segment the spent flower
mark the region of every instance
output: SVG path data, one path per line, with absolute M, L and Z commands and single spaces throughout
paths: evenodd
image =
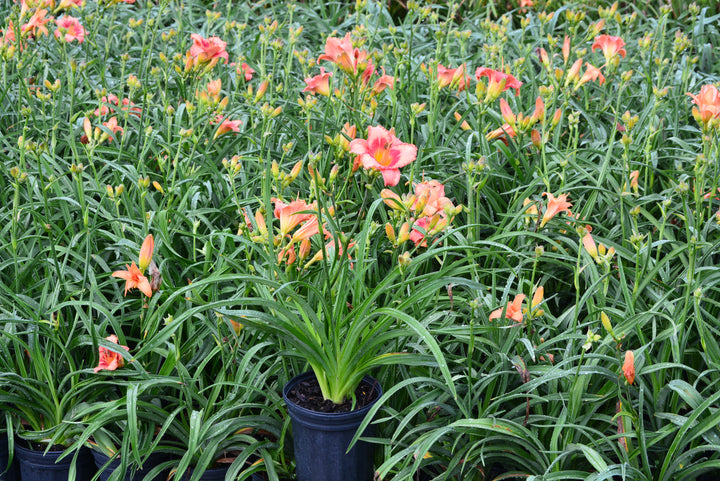
M 121 354 L 103 346 L 99 346 L 99 363 L 94 369 L 95 374 L 101 370 L 108 370 L 112 371 L 124 366 L 124 360 Z M 111 335 L 106 338 L 107 341 L 116 344 L 120 344 L 117 335 Z M 121 347 L 127 351 L 130 351 L 128 346 L 121 345 Z

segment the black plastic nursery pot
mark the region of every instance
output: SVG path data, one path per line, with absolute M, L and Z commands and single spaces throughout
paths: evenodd
M 20 473 L 20 480 L 25 481 L 68 481 L 70 468 L 73 461 L 72 453 L 61 460 L 57 460 L 65 451 L 50 451 L 46 453 L 43 451 L 37 451 L 23 447 L 19 443 L 15 443 L 15 455 L 18 461 Z M 93 477 L 96 472 L 87 452 L 84 448 L 78 456 L 76 472 L 76 481 L 88 481 Z
M 376 380 L 366 375 L 363 380 L 375 388 L 377 393 L 373 401 L 360 409 L 344 413 L 325 413 L 313 411 L 300 406 L 289 400 L 288 395 L 299 383 L 314 379 L 314 372 L 306 372 L 290 380 L 283 389 L 283 394 L 292 423 L 293 441 L 295 456 L 297 481 L 372 481 L 374 474 L 374 446 L 370 443 L 359 440 L 346 455 L 347 448 L 366 415 L 382 394 L 382 389 Z M 370 424 L 361 435 L 365 437 L 374 435 L 374 427 Z
M 230 467 L 226 467 L 214 468 L 205 470 L 199 479 L 202 481 L 224 481 L 229 468 Z M 189 471 L 183 479 L 183 481 L 187 481 L 191 479 L 192 475 L 192 471 Z
M 169 460 L 170 456 L 164 453 L 153 453 L 148 458 L 143 465 L 142 469 L 136 470 L 128 469 L 125 474 L 124 481 L 164 481 L 167 477 L 169 470 L 160 473 L 152 478 L 145 478 L 148 473 L 157 466 L 162 463 Z M 100 472 L 98 481 L 108 481 L 113 472 L 118 469 L 121 463 L 121 459 L 115 459 L 103 469 L 102 469 L 108 462 L 110 458 L 106 455 L 92 449 L 92 455 L 96 466 Z
M 8 467 L 9 455 L 9 443 L 5 433 L 0 433 L 0 481 L 19 481 L 18 463 L 14 456 L 13 462 Z

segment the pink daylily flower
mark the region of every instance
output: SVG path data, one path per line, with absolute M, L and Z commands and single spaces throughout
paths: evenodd
M 396 186 L 401 178 L 399 168 L 406 166 L 415 160 L 417 155 L 417 146 L 402 142 L 395 135 L 393 128 L 389 131 L 381 126 L 368 126 L 368 139 L 354 139 L 349 146 L 350 152 L 357 153 L 364 168 L 377 170 L 381 172 L 386 186 Z

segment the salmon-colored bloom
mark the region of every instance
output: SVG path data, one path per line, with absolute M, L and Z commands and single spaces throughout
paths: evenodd
M 482 68 L 478 67 L 475 72 L 475 76 L 478 81 L 484 76 L 488 78 L 488 84 L 486 92 L 486 101 L 490 101 L 495 99 L 503 92 L 509 89 L 516 89 L 516 96 L 518 96 L 522 82 L 518 81 L 514 76 L 488 68 Z
M 297 257 L 294 246 L 294 244 L 291 244 L 283 248 L 278 252 L 278 256 L 277 261 L 279 265 L 284 259 L 287 266 L 291 266 L 296 261 Z
M 349 122 L 346 122 L 337 138 L 338 145 L 342 146 L 342 147 L 345 152 L 349 151 L 349 145 L 352 140 L 354 140 L 357 134 L 357 127 L 354 125 L 350 125 Z
M 330 96 L 329 79 L 333 74 L 330 72 L 325 72 L 324 66 L 320 68 L 321 71 L 319 75 L 312 77 L 303 79 L 307 85 L 302 92 L 309 92 L 315 94 L 319 94 L 325 96 Z
M 240 120 L 232 120 L 222 117 L 222 115 L 217 115 L 214 122 L 210 123 L 219 123 L 217 130 L 214 135 L 213 139 L 215 139 L 219 136 L 229 132 L 239 132 L 239 127 L 243 122 Z
M 456 68 L 445 68 L 442 64 L 438 64 L 437 69 L 438 88 L 441 89 L 449 86 L 452 87 L 457 87 L 460 92 L 465 89 L 469 83 L 470 78 L 466 73 L 466 66 L 463 64 Z
M 711 121 L 720 118 L 720 94 L 716 86 L 707 84 L 702 86 L 699 94 L 695 95 L 689 93 L 685 94 L 692 98 L 692 103 L 698 106 L 692 108 L 692 113 L 697 122 L 707 127 L 711 125 Z
M 193 44 L 187 53 L 188 57 L 192 59 L 192 63 L 196 66 L 205 66 L 214 67 L 220 59 L 225 59 L 226 63 L 228 60 L 228 54 L 226 50 L 227 44 L 218 37 L 210 37 L 206 39 L 197 34 L 191 34 Z
M 286 204 L 276 198 L 271 198 L 275 206 L 273 213 L 275 218 L 280 219 L 280 233 L 284 236 L 288 234 L 298 225 L 303 222 L 313 218 L 317 219 L 314 215 L 303 211 L 310 211 L 315 210 L 315 204 L 308 204 L 303 200 L 298 199 Z
M 67 43 L 77 40 L 81 44 L 84 40 L 86 31 L 80 23 L 78 19 L 70 16 L 64 16 L 56 20 L 57 28 L 54 33 L 55 37 Z
M 310 215 L 310 218 L 304 221 L 300 227 L 294 232 L 291 239 L 291 243 L 304 242 L 313 236 L 319 233 L 319 223 L 317 215 Z M 314 208 L 314 204 L 308 207 Z M 325 227 L 322 231 L 326 232 Z
M 635 376 L 634 355 L 633 351 L 629 350 L 625 352 L 625 357 L 623 367 L 623 371 L 625 378 L 630 385 L 634 383 Z
M 431 216 L 437 213 L 441 213 L 444 217 L 445 206 L 453 206 L 452 201 L 445 196 L 445 189 L 443 184 L 436 180 L 430 180 L 421 182 L 415 186 L 415 199 L 411 208 L 416 211 L 420 210 L 422 215 L 427 216 Z
M 541 222 L 540 227 L 544 227 L 546 223 L 559 213 L 563 212 L 572 213 L 569 209 L 573 205 L 567 201 L 567 194 L 561 194 L 556 199 L 552 193 L 544 192 L 543 195 L 548 197 L 547 207 L 545 211 Z
M 394 77 L 386 74 L 384 68 L 382 68 L 383 73 L 375 82 L 373 86 L 372 93 L 376 95 L 380 93 L 387 88 L 394 89 L 394 85 L 395 79 Z
M 24 35 L 29 32 L 33 35 L 37 35 L 38 33 L 42 33 L 45 35 L 49 34 L 47 27 L 45 25 L 52 19 L 45 17 L 49 10 L 43 9 L 37 9 L 28 22 L 21 26 L 21 34 Z
M 101 101 L 103 104 L 102 106 L 94 111 L 94 115 L 98 116 L 105 115 L 111 112 L 114 112 L 115 110 L 111 108 L 108 104 L 113 104 L 117 106 L 119 104 L 119 100 L 117 96 L 113 94 L 109 94 L 106 96 L 102 96 Z
M 625 46 L 625 42 L 619 37 L 607 35 L 600 35 L 596 37 L 591 48 L 593 52 L 600 48 L 607 62 L 610 62 L 615 56 L 619 55 L 625 59 L 626 51 L 623 47 Z
M 124 129 L 118 125 L 117 117 L 113 117 L 106 121 L 101 124 L 107 128 L 114 134 L 118 132 L 123 133 Z M 107 139 L 111 142 L 114 140 L 113 135 L 108 135 Z
M 429 230 L 429 226 L 431 222 L 431 217 L 426 216 L 414 221 L 412 230 L 409 234 L 409 239 L 417 246 L 423 247 L 427 247 L 427 242 L 425 237 Z M 420 228 L 421 230 L 416 229 Z
M 367 56 L 367 52 L 353 47 L 350 33 L 348 32 L 342 39 L 334 37 L 326 38 L 325 53 L 318 57 L 318 63 L 322 60 L 326 60 L 336 64 L 341 70 L 350 75 L 355 76 L 361 71 L 365 71 L 368 65 Z
M 343 245 L 341 242 L 338 248 L 336 248 L 335 240 L 330 240 L 325 246 L 325 251 L 330 259 L 335 258 L 337 253 L 338 258 L 344 255 Z M 303 267 L 306 268 L 315 263 L 324 259 L 323 250 L 319 249 L 313 256 Z M 355 245 L 355 240 L 350 240 L 347 246 L 348 250 L 352 249 Z M 348 251 L 347 256 L 348 260 L 352 260 L 351 254 Z
M 237 73 L 238 75 L 242 75 L 245 81 L 247 82 L 251 80 L 253 75 L 256 71 L 250 67 L 245 63 L 242 63 L 240 67 L 237 68 Z
M 121 106 L 121 110 L 125 112 L 126 111 L 136 116 L 136 117 L 140 117 L 142 110 L 140 107 L 136 106 L 134 102 L 133 102 L 128 98 L 123 98 L 120 104 Z
M 124 279 L 126 282 L 124 296 L 130 289 L 137 288 L 148 297 L 152 297 L 152 291 L 150 283 L 133 261 L 129 267 L 126 264 L 127 270 L 116 271 L 112 273 L 112 277 Z
M 602 73 L 601 70 L 586 62 L 586 71 L 577 83 L 575 87 L 576 89 L 588 82 L 598 80 L 601 86 L 605 82 L 605 78 Z
M 13 21 L 9 20 L 8 25 L 4 30 L 0 30 L 0 45 L 11 45 L 15 43 L 16 39 Z
M 387 130 L 381 126 L 368 126 L 368 139 L 354 139 L 349 146 L 350 152 L 358 154 L 364 168 L 378 170 L 382 173 L 385 186 L 396 186 L 400 179 L 400 168 L 409 164 L 415 160 L 417 155 L 417 146 L 402 142 L 395 136 L 394 129 Z
M 94 369 L 95 374 L 101 370 L 108 370 L 113 371 L 120 367 L 124 367 L 124 360 L 121 354 L 115 351 L 109 349 L 103 346 L 99 346 L 99 364 Z M 105 339 L 111 343 L 118 344 L 119 342 L 118 337 L 115 335 L 111 335 Z M 119 346 L 128 351 L 129 351 L 129 346 Z
M 207 93 L 209 97 L 213 99 L 217 99 L 221 93 L 222 83 L 222 79 L 218 79 L 208 82 L 207 87 Z
M 375 67 L 371 59 L 367 59 L 367 65 L 362 73 L 361 78 L 361 84 L 363 88 L 366 88 L 375 72 Z
M 522 308 L 522 304 L 526 296 L 523 294 L 517 294 L 512 302 L 508 302 L 505 309 L 500 308 L 492 312 L 489 317 L 490 320 L 500 318 L 502 315 L 504 309 L 505 311 L 505 318 L 511 319 L 517 322 L 522 322 L 523 318 Z

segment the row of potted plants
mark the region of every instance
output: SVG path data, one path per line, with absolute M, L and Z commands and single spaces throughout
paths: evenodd
M 66 479 L 150 479 L 160 475 L 193 481 L 268 476 L 276 480 L 289 472 L 281 454 L 289 422 L 284 413 L 288 410 L 292 423 L 297 480 L 334 479 L 365 481 L 373 477 L 373 446 L 357 437 L 372 435 L 372 425 L 358 433 L 358 428 L 383 392 L 379 382 L 366 375 L 373 367 L 413 359 L 406 353 L 387 354 L 387 345 L 415 337 L 423 338 L 442 365 L 438 345 L 423 325 L 404 311 L 419 300 L 415 295 L 393 308 L 376 308 L 386 291 L 403 285 L 399 268 L 391 271 L 382 284 L 371 289 L 358 285 L 359 272 L 342 256 L 330 265 L 335 282 L 314 286 L 297 280 L 292 286 L 257 277 L 226 276 L 212 279 L 215 286 L 245 283 L 268 295 L 232 296 L 222 300 L 165 315 L 172 302 L 186 303 L 210 284 L 202 280 L 169 295 L 161 306 L 156 301 L 162 294 L 161 270 L 153 260 L 154 236 L 147 235 L 139 250 L 139 259 L 111 276 L 125 280 L 125 303 L 136 304 L 140 314 L 123 319 L 106 311 L 67 318 L 68 304 L 57 306 L 51 319 L 36 319 L 29 310 L 5 323 L 0 341 L 0 397 L 7 450 L 20 465 L 21 479 L 45 480 Z M 99 472 L 87 470 L 89 447 Z M 313 370 L 292 379 L 306 360 Z M 425 287 L 429 293 L 439 287 L 433 284 Z M 12 480 L 12 470 L 4 475 Z

